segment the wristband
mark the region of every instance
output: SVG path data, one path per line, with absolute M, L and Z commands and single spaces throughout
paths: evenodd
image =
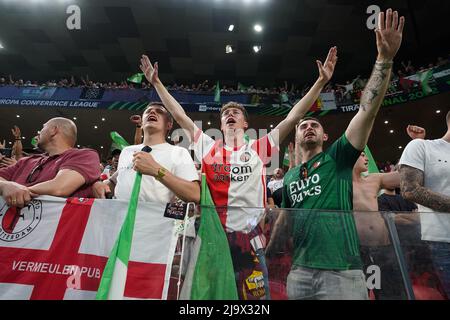
M 136 125 L 136 128 L 141 128 L 141 125 Z
M 15 138 L 15 141 L 21 141 L 23 139 L 19 138 Z
M 155 179 L 159 181 L 162 181 L 162 179 L 166 174 L 167 170 L 165 168 L 161 167 L 158 169 L 158 173 L 156 177 L 155 175 Z
M 385 62 L 381 61 L 378 61 L 378 60 L 374 63 L 378 65 L 389 66 L 393 66 L 393 62 L 392 60 L 390 61 Z

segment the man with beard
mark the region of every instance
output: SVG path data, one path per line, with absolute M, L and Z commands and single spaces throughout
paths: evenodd
M 388 87 L 394 58 L 401 45 L 404 17 L 398 18 L 398 12 L 388 9 L 386 13 L 382 12 L 379 17 L 379 27 L 376 31 L 376 39 L 378 55 L 372 74 L 361 98 L 359 111 L 351 121 L 345 133 L 327 149 L 323 151 L 323 143 L 328 140 L 328 136 L 319 120 L 314 118 L 305 118 L 300 120 L 296 132 L 296 138 L 300 142 L 301 154 L 301 164 L 288 172 L 284 179 L 282 208 L 300 209 L 289 217 L 287 213 L 280 215 L 275 226 L 274 234 L 285 234 L 283 227 L 291 226 L 294 243 L 294 252 L 292 268 L 287 279 L 287 290 L 289 299 L 368 299 L 367 290 L 360 256 L 358 236 L 352 211 L 352 171 L 355 163 L 366 145 L 376 117 Z M 278 240 L 273 235 L 271 241 L 275 246 Z
M 46 152 L 42 155 L 34 155 L 22 158 L 14 165 L 0 169 L 0 194 L 5 200 L 9 206 L 22 208 L 31 201 L 32 197 L 39 195 L 48 195 L 60 197 L 92 197 L 92 184 L 100 178 L 99 157 L 96 151 L 91 149 L 78 149 L 74 148 L 77 138 L 77 127 L 71 120 L 59 117 L 51 119 L 45 123 L 37 138 L 39 148 Z

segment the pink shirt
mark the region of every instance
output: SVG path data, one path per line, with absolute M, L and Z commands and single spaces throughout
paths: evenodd
M 60 170 L 67 169 L 74 170 L 83 176 L 86 183 L 73 193 L 70 197 L 81 197 L 85 198 L 92 197 L 92 184 L 96 182 L 100 176 L 100 161 L 97 152 L 91 149 L 75 149 L 73 148 L 66 151 L 61 154 L 52 156 L 42 155 L 34 155 L 20 159 L 15 165 L 0 169 L 0 176 L 8 181 L 12 181 L 28 187 L 36 184 L 54 179 L 57 174 Z

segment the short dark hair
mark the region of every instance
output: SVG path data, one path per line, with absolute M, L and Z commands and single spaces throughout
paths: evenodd
M 244 116 L 246 121 L 248 122 L 248 113 L 244 106 L 243 105 L 236 102 L 229 102 L 222 106 L 222 107 L 220 111 L 220 118 L 221 118 L 224 111 L 231 108 L 235 108 L 241 110 Z
M 323 128 L 323 126 L 321 122 L 318 118 L 312 117 L 305 117 L 301 119 L 300 119 L 298 123 L 297 124 L 298 127 L 302 122 L 310 120 L 312 120 L 318 122 Z
M 155 101 L 153 102 L 149 102 L 143 113 L 144 114 L 150 107 L 157 106 L 161 107 L 166 110 L 167 114 L 167 115 L 169 122 L 173 122 L 173 118 L 171 114 L 167 109 L 163 103 L 161 102 Z

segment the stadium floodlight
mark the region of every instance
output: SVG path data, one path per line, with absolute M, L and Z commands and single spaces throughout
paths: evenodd
M 226 45 L 226 46 L 225 50 L 226 54 L 232 53 L 233 51 L 233 49 L 231 45 Z
M 229 25 L 228 30 L 228 31 L 232 32 L 234 30 L 234 26 L 233 24 Z
M 254 26 L 254 30 L 258 33 L 262 32 L 263 28 L 260 24 L 255 24 Z
M 390 130 L 391 135 L 393 132 L 394 134 L 394 130 Z
M 253 50 L 256 54 L 257 53 L 261 50 L 261 46 L 255 45 L 253 46 Z
M 438 115 L 441 111 L 440 110 L 436 110 L 436 112 Z
M 387 124 L 390 122 L 386 120 L 384 123 Z

